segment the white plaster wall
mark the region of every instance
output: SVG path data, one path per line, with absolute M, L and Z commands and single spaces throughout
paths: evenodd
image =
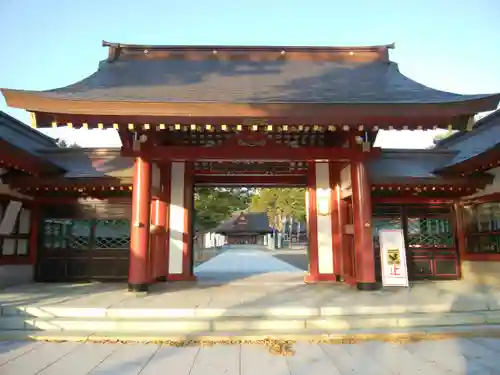
M 474 283 L 488 285 L 500 285 L 500 262 L 486 261 L 467 261 L 463 260 L 461 265 L 462 279 Z
M 341 170 L 340 175 L 340 183 L 341 197 L 344 198 L 348 197 L 352 195 L 352 184 L 351 169 L 351 165 L 349 164 Z
M 320 208 L 321 200 L 323 199 L 327 200 L 328 207 L 331 207 L 331 191 L 330 182 L 329 163 L 321 162 L 317 162 L 315 167 L 316 171 L 316 201 L 317 223 L 318 253 L 318 266 L 320 274 L 332 274 L 334 271 L 333 259 L 332 226 L 332 219 L 331 214 L 324 215 L 320 215 Z
M 169 222 L 169 274 L 182 274 L 183 252 L 184 243 L 183 238 L 185 228 L 184 227 L 185 213 L 184 200 L 185 188 L 184 184 L 185 180 L 185 162 L 173 162 L 171 169 L 171 194 L 170 199 Z
M 500 167 L 492 169 L 488 171 L 488 173 L 493 175 L 494 179 L 491 184 L 488 185 L 483 189 L 471 195 L 466 197 L 467 198 L 475 198 L 491 194 L 500 192 Z
M 152 166 L 152 188 L 155 189 L 159 190 L 161 189 L 160 170 L 156 163 L 153 163 Z
M 34 277 L 34 267 L 31 265 L 2 265 L 0 268 L 0 288 L 4 288 L 10 286 L 28 283 L 32 282 Z

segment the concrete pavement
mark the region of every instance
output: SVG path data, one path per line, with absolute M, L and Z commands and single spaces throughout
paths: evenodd
M 274 257 L 272 253 L 257 246 L 247 245 L 232 245 L 226 251 L 194 268 L 194 272 L 200 282 L 226 282 L 235 280 L 248 278 L 253 276 L 265 274 L 286 274 L 291 275 L 295 274 L 299 278 L 303 278 L 304 274 L 304 270 Z
M 392 288 L 371 292 L 362 292 L 343 284 L 324 284 L 308 285 L 303 282 L 304 271 L 285 262 L 275 259 L 270 251 L 237 248 L 228 250 L 196 268 L 201 282 L 164 283 L 155 285 L 147 296 L 127 293 L 125 284 L 33 284 L 16 286 L 3 290 L 0 305 L 0 335 L 10 338 L 37 334 L 76 334 L 86 337 L 100 334 L 126 336 L 157 334 L 161 337 L 220 335 L 287 334 L 354 333 L 381 329 L 401 331 L 429 327 L 462 326 L 494 326 L 500 324 L 500 287 L 487 287 L 459 281 L 415 283 L 411 288 Z
M 368 342 L 352 344 L 319 344 L 303 342 L 292 344 L 293 356 L 272 355 L 265 346 L 249 344 L 235 345 L 217 345 L 210 347 L 173 347 L 151 344 L 80 343 L 72 342 L 58 343 L 44 342 L 0 342 L 0 375 L 95 375 L 99 374 L 114 375 L 144 375 L 170 373 L 178 375 L 258 375 L 384 375 L 389 374 L 418 375 L 491 375 L 500 373 L 500 339 L 475 338 L 417 342 L 402 344 L 378 342 Z

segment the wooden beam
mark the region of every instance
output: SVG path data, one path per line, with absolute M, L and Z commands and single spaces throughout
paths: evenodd
M 122 150 L 122 156 L 131 157 L 143 156 L 152 159 L 166 161 L 190 161 L 213 160 L 234 160 L 302 161 L 328 160 L 335 161 L 342 161 L 363 160 L 380 154 L 380 149 L 373 149 L 369 152 L 363 152 L 346 148 L 299 147 L 295 148 L 285 147 L 267 147 L 263 146 L 234 148 L 220 147 L 176 146 L 157 146 L 153 148 L 143 149 L 139 151 L 127 150 Z
M 404 113 L 398 114 L 394 112 L 376 114 L 373 109 L 363 108 L 356 109 L 355 113 L 343 114 L 337 111 L 334 115 L 322 115 L 316 112 L 306 116 L 300 116 L 289 114 L 278 116 L 251 116 L 247 115 L 235 116 L 218 115 L 214 116 L 198 115 L 147 115 L 137 114 L 131 115 L 109 114 L 73 114 L 65 112 L 59 113 L 36 112 L 37 124 L 38 128 L 55 127 L 64 127 L 70 124 L 74 128 L 98 128 L 100 123 L 105 128 L 116 128 L 115 124 L 120 128 L 129 129 L 129 124 L 133 125 L 133 130 L 146 130 L 144 125 L 149 124 L 149 130 L 153 131 L 161 124 L 165 125 L 162 131 L 166 130 L 167 125 L 177 124 L 188 125 L 194 124 L 201 125 L 210 124 L 214 126 L 231 125 L 271 124 L 275 126 L 294 126 L 307 125 L 336 126 L 336 131 L 340 131 L 347 125 L 349 131 L 357 131 L 362 123 L 363 130 L 394 129 L 396 130 L 446 128 L 451 124 L 454 129 L 465 129 L 466 119 L 454 114 L 446 114 L 442 112 L 428 113 L 429 108 L 425 106 L 408 114 Z M 391 106 L 396 109 L 399 106 Z
M 421 204 L 430 205 L 451 204 L 454 202 L 454 198 L 450 197 L 442 197 L 409 196 L 400 196 L 386 197 L 382 197 L 372 196 L 372 203 L 377 204 Z
M 222 176 L 206 175 L 196 175 L 194 179 L 195 184 L 199 185 L 226 186 L 244 185 L 246 186 L 250 185 L 257 186 L 307 186 L 307 175 L 302 175 L 278 176 L 274 175 L 262 176 L 253 176 L 231 175 Z

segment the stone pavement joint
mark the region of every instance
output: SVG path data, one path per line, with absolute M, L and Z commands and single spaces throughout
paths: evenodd
M 137 333 L 111 332 L 106 334 L 82 332 L 63 332 L 47 334 L 42 332 L 0 331 L 0 341 L 23 340 L 28 340 L 52 342 L 77 342 L 126 343 L 162 344 L 172 346 L 206 345 L 213 344 L 236 344 L 261 342 L 267 340 L 278 340 L 294 342 L 341 344 L 376 341 L 398 343 L 415 342 L 433 340 L 443 340 L 457 338 L 472 338 L 479 337 L 500 339 L 500 325 L 496 326 L 472 326 L 450 327 L 420 327 L 415 329 L 401 330 L 380 329 L 376 330 L 360 330 L 348 333 L 344 332 L 287 333 L 249 332 L 244 333 L 238 332 L 212 334 L 214 333 L 147 335 L 149 334 L 138 335 Z

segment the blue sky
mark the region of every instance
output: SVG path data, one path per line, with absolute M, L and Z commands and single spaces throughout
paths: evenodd
M 67 85 L 83 78 L 97 70 L 98 61 L 106 57 L 106 49 L 101 47 L 101 40 L 127 43 L 172 44 L 304 45 L 364 45 L 396 43 L 396 49 L 391 52 L 391 59 L 399 63 L 402 72 L 412 78 L 434 88 L 466 94 L 500 92 L 500 0 L 429 0 L 397 1 L 393 0 L 365 1 L 314 0 L 302 1 L 264 0 L 238 1 L 112 0 L 0 0 L 0 87 L 36 90 L 49 89 Z M 88 146 L 116 145 L 118 141 L 114 131 L 96 131 L 54 130 L 50 129 L 43 132 L 51 136 L 64 138 Z M 376 142 L 383 147 L 425 147 L 430 145 L 433 135 L 428 132 L 384 132 Z M 1 98 L 0 108 L 25 122 L 30 120 L 25 112 L 8 108 Z

